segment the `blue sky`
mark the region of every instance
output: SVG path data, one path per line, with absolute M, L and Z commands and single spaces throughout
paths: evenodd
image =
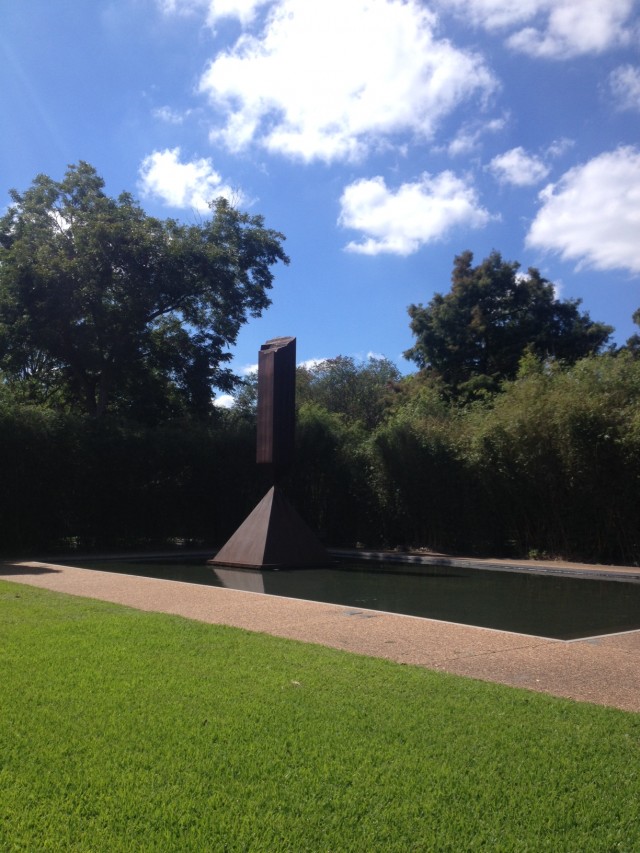
M 638 0 L 255 0 L 0 0 L 0 107 L 4 121 L 0 142 L 0 211 L 8 205 L 8 189 L 25 190 L 39 172 L 60 180 L 68 164 L 86 160 L 104 177 L 110 195 L 131 190 L 150 214 L 195 222 L 206 215 L 206 200 L 224 194 L 286 235 L 291 266 L 276 266 L 271 308 L 243 328 L 233 352 L 237 372 L 256 362 L 259 345 L 273 336 L 296 335 L 299 361 L 337 356 L 385 355 L 407 373 L 415 368 L 401 353 L 413 344 L 406 307 L 449 289 L 453 256 L 469 248 L 479 262 L 495 248 L 507 259 L 537 268 L 558 287 L 561 298 L 580 298 L 593 319 L 613 324 L 620 344 L 636 330 L 630 316 L 640 305 L 640 9 Z

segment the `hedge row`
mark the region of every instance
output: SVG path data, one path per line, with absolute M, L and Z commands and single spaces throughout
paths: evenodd
M 633 564 L 640 561 L 640 363 L 630 358 L 600 357 L 583 361 L 569 370 L 540 370 L 508 384 L 496 398 L 462 409 L 413 400 L 399 404 L 373 432 L 317 405 L 305 403 L 298 415 L 296 468 L 285 484 L 292 500 L 327 544 L 420 547 L 467 554 L 530 555 Z M 182 539 L 214 546 L 224 542 L 269 487 L 264 473 L 255 466 L 255 428 L 249 419 L 229 417 L 209 425 L 184 421 L 153 428 L 113 421 L 93 422 L 36 408 L 0 408 L 0 551 L 26 553 L 46 549 L 143 547 Z

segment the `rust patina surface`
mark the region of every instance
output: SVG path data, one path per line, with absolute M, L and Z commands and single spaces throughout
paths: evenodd
M 293 462 L 295 434 L 295 381 L 296 359 L 296 339 L 292 337 L 283 337 L 270 340 L 263 344 L 259 353 L 257 423 L 257 463 L 271 466 L 275 483 Z
M 287 500 L 279 483 L 282 476 L 292 466 L 295 441 L 295 397 L 296 341 L 295 337 L 282 337 L 268 340 L 261 348 L 259 354 L 257 422 L 257 463 L 269 467 L 273 486 L 210 563 L 216 565 L 264 569 L 317 566 L 329 564 L 331 559 L 312 531 Z

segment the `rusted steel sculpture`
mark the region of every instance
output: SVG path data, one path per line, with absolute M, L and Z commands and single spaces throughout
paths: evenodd
M 292 465 L 294 453 L 296 338 L 284 337 L 267 341 L 259 351 L 257 424 L 257 464 L 269 465 L 273 486 L 209 564 L 250 568 L 276 568 L 327 565 L 330 561 L 329 556 L 314 534 L 285 498 L 279 484 L 282 476 Z
M 286 337 L 269 340 L 260 349 L 258 367 L 257 442 L 257 463 L 271 466 L 273 483 L 277 484 L 281 476 L 291 465 L 293 460 L 295 433 L 295 381 L 296 359 L 296 338 Z

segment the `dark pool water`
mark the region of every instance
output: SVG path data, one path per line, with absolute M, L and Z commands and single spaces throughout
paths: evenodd
M 640 629 L 640 583 L 576 578 L 443 566 L 345 562 L 327 569 L 247 570 L 208 566 L 204 560 L 193 562 L 155 561 L 116 562 L 110 561 L 76 563 L 83 567 L 201 584 L 344 605 L 354 609 L 378 610 L 565 640 Z

